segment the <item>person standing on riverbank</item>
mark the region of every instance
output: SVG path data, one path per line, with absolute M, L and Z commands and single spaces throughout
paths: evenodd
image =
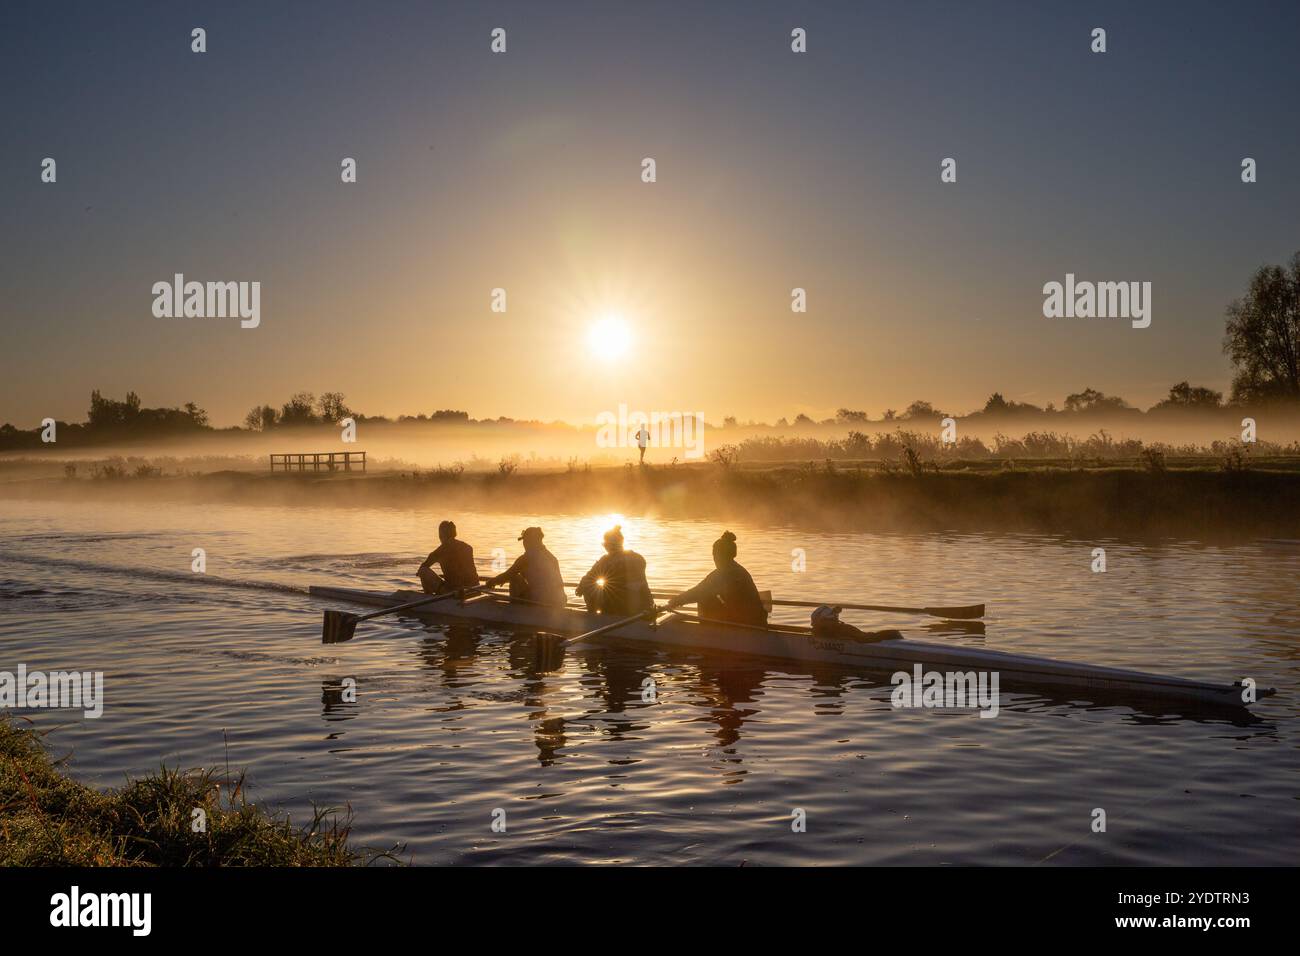
M 644 460 L 648 443 L 651 436 L 644 422 L 640 426 L 635 436 L 639 450 L 639 464 L 644 466 Z

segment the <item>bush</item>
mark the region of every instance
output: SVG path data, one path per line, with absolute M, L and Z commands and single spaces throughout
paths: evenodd
M 1147 471 L 1153 474 L 1161 475 L 1167 472 L 1164 452 L 1156 447 L 1143 450 L 1141 457 Z
M 708 454 L 708 460 L 724 470 L 729 470 L 738 459 L 738 446 L 729 444 L 723 445 Z

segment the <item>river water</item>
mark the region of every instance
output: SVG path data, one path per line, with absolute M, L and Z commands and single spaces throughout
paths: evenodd
M 969 710 L 896 710 L 887 677 L 642 648 L 591 646 L 569 650 L 559 670 L 538 672 L 525 634 L 386 619 L 363 624 L 350 644 L 320 644 L 321 604 L 305 595 L 308 584 L 408 588 L 444 514 L 409 510 L 65 503 L 0 500 L 0 670 L 103 670 L 106 708 L 97 721 L 74 711 L 28 711 L 77 778 L 105 788 L 165 764 L 246 770 L 253 799 L 304 821 L 314 805 L 353 808 L 355 842 L 380 849 L 404 844 L 403 858 L 419 864 L 627 863 L 632 864 L 1292 864 L 1300 853 L 1297 701 L 1300 697 L 1300 542 L 1273 541 L 1233 547 L 966 535 L 837 535 L 737 526 L 743 564 L 779 597 L 910 604 L 988 603 L 987 633 L 932 633 L 908 617 L 887 620 L 913 636 L 1224 681 L 1248 677 L 1280 691 L 1244 717 L 1197 717 L 1004 692 L 992 720 Z M 498 547 L 512 558 L 523 526 L 541 524 L 570 581 L 599 555 L 600 532 L 619 519 L 657 588 L 693 583 L 708 570 L 717 524 L 613 516 L 455 514 L 486 572 Z M 1107 572 L 1092 572 L 1094 547 L 1106 548 Z M 191 570 L 195 548 L 206 553 L 206 574 Z M 356 679 L 357 701 L 344 700 L 344 679 Z M 655 680 L 656 700 L 642 699 L 645 678 Z M 1097 809 L 1105 811 L 1105 833 L 1091 828 Z

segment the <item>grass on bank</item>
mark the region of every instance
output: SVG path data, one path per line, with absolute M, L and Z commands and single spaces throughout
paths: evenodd
M 341 821 L 333 811 L 318 809 L 308 827 L 295 828 L 287 817 L 271 816 L 244 799 L 242 775 L 233 780 L 225 797 L 214 770 L 186 772 L 165 767 L 115 790 L 99 791 L 69 778 L 51 757 L 42 734 L 16 717 L 0 714 L 0 866 L 348 866 L 369 862 L 385 854 L 370 854 L 349 848 L 350 812 Z M 192 823 L 196 807 L 206 814 L 206 832 L 195 832 Z

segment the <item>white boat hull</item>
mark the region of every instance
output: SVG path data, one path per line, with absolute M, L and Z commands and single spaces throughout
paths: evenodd
M 649 622 L 630 624 L 597 640 L 651 644 L 742 655 L 829 664 L 862 670 L 911 672 L 917 663 L 927 671 L 968 672 L 997 672 L 1000 686 L 1069 691 L 1072 698 L 1113 701 L 1130 698 L 1243 708 L 1242 687 L 1149 673 L 976 648 L 927 643 L 901 638 L 869 643 L 823 639 L 804 633 L 744 628 L 670 618 L 653 627 Z M 574 636 L 608 623 L 606 618 L 570 608 L 547 608 L 486 599 L 461 603 L 452 598 L 404 613 L 413 616 L 542 630 Z M 332 587 L 310 587 L 312 597 L 380 608 L 417 600 L 422 595 L 413 591 L 384 592 Z M 1257 696 L 1272 695 L 1273 690 L 1258 690 Z

